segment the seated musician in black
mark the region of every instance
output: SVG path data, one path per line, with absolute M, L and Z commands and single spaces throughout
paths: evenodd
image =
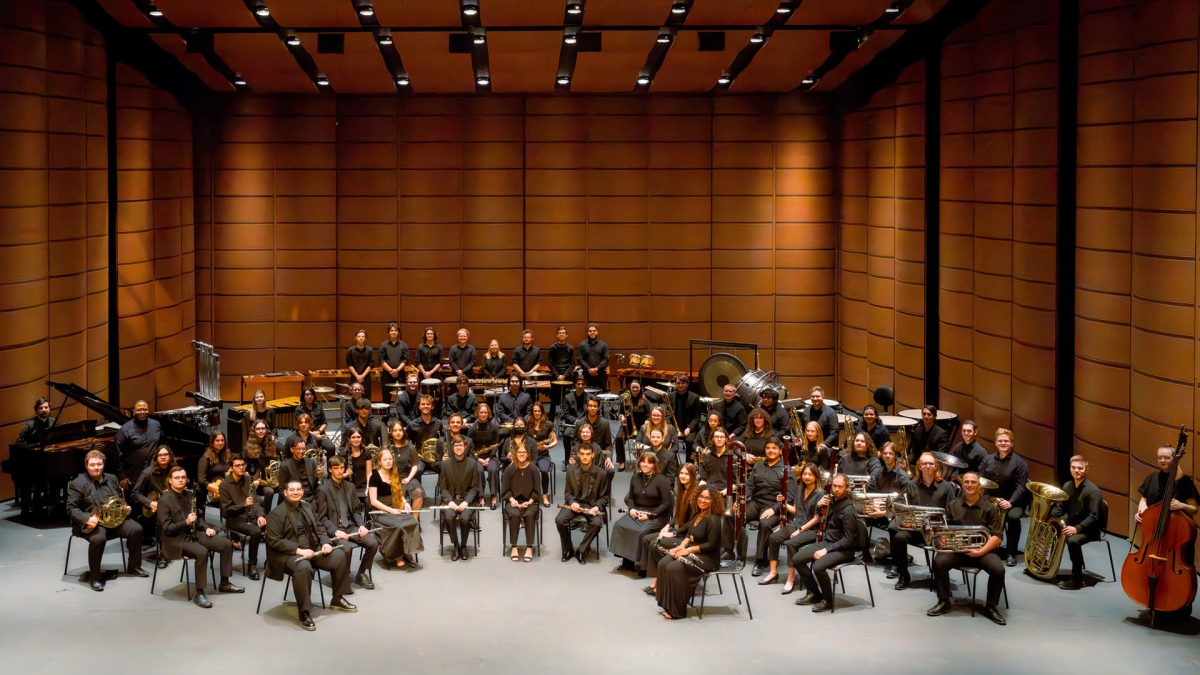
M 174 455 L 168 446 L 163 445 L 158 448 L 153 462 L 139 476 L 132 487 L 130 498 L 134 505 L 140 507 L 140 512 L 137 519 L 144 523 L 146 527 L 152 527 L 155 522 L 159 499 L 168 489 L 170 470 L 177 465 Z M 160 559 L 159 564 L 160 568 L 165 566 L 165 560 Z
M 363 397 L 370 398 L 372 391 L 372 370 L 375 364 L 375 350 L 366 344 L 367 332 L 361 329 L 356 332 L 355 337 L 356 344 L 348 349 L 346 355 L 346 365 L 351 374 L 351 381 L 361 383 L 363 388 Z
M 592 443 L 586 442 L 577 449 L 578 462 L 569 466 L 564 487 L 564 506 L 556 517 L 555 524 L 560 537 L 563 563 L 574 557 L 581 565 L 585 564 L 588 549 L 603 525 L 604 517 L 601 513 L 607 507 L 607 473 L 593 463 L 594 455 Z M 578 549 L 571 543 L 570 524 L 574 521 L 581 521 L 586 529 Z
M 143 529 L 135 520 L 127 518 L 118 526 L 110 528 L 100 524 L 100 508 L 113 496 L 123 501 L 123 492 L 115 475 L 104 473 L 105 455 L 101 450 L 91 450 L 85 456 L 85 471 L 68 484 L 67 512 L 72 525 L 72 535 L 88 540 L 88 558 L 89 570 L 87 578 L 93 591 L 104 591 L 105 579 L 100 566 L 105 545 L 108 540 L 115 537 L 127 539 L 128 557 L 127 573 L 141 577 L 150 576 L 141 568 Z M 132 512 L 132 507 L 125 506 L 126 516 Z
M 119 477 L 123 485 L 131 484 L 151 462 L 155 451 L 160 444 L 162 435 L 161 424 L 156 420 L 149 418 L 149 406 L 145 400 L 138 400 L 134 406 L 132 419 L 122 425 L 115 436 L 115 440 L 121 464 L 121 470 Z
M 324 471 L 324 467 L 318 466 L 316 458 L 305 458 L 306 448 L 302 440 L 297 437 L 292 437 L 289 441 L 288 446 L 289 456 L 281 462 L 279 474 L 279 484 L 283 485 L 293 481 L 301 483 L 303 500 L 310 503 L 314 498 L 320 479 Z
M 931 453 L 925 452 L 919 457 L 917 463 L 919 474 L 917 479 L 907 484 L 898 501 L 916 506 L 946 508 L 955 495 L 953 484 L 943 480 L 937 460 Z M 895 569 L 887 574 L 887 578 L 898 578 L 895 589 L 903 590 L 909 587 L 911 580 L 908 570 L 908 545 L 922 545 L 926 543 L 923 532 L 900 529 L 898 516 L 889 528 L 892 561 Z
M 467 434 L 469 439 L 468 452 L 474 456 L 479 467 L 480 479 L 480 506 L 485 505 L 485 482 L 491 498 L 491 508 L 495 509 L 500 489 L 500 478 L 504 465 L 502 458 L 511 448 L 511 444 L 505 443 L 502 452 L 500 447 L 501 437 L 496 421 L 487 418 L 487 413 L 483 413 L 483 421 L 471 426 Z M 526 438 L 524 434 L 524 423 L 519 421 L 522 441 Z M 513 436 L 517 435 L 517 425 L 514 425 Z
M 423 332 L 423 343 L 418 346 L 415 364 L 418 368 L 421 379 L 433 379 L 440 370 L 444 352 L 442 345 L 437 342 L 437 332 L 431 327 L 427 327 Z
M 910 466 L 920 454 L 926 451 L 948 453 L 950 449 L 950 442 L 949 435 L 945 429 L 936 424 L 937 407 L 927 403 L 921 410 L 921 421 L 912 428 L 909 450 Z
M 56 418 L 50 417 L 51 407 L 48 398 L 42 397 L 37 400 L 33 406 L 34 417 L 27 421 L 17 436 L 15 443 L 34 446 L 39 446 L 45 443 L 48 430 L 56 424 Z
M 988 573 L 987 599 L 982 614 L 998 625 L 1005 625 L 1006 621 L 999 612 L 998 605 L 1004 584 L 1005 566 L 995 552 L 1000 546 L 1003 527 L 1003 513 L 981 494 L 979 475 L 971 470 L 961 475 L 962 495 L 950 501 L 946 508 L 948 525 L 975 526 L 986 529 L 990 535 L 981 547 L 957 552 L 938 552 L 934 558 L 932 571 L 937 589 L 938 603 L 926 612 L 928 616 L 941 616 L 951 608 L 949 581 L 950 572 L 957 568 L 980 568 Z
M 351 384 L 350 393 L 342 405 L 342 425 L 345 426 L 353 422 L 357 417 L 356 402 L 363 397 L 363 387 L 361 383 L 355 382 Z
M 294 410 L 294 417 L 298 418 L 301 414 L 307 414 L 311 419 L 311 425 L 310 432 L 319 439 L 323 439 L 328 425 L 324 409 L 318 400 L 314 387 L 307 386 L 302 389 L 301 403 Z M 388 392 L 384 390 L 385 399 Z
M 746 524 L 758 523 L 758 533 L 756 551 L 752 576 L 759 577 L 767 566 L 766 551 L 771 532 L 780 521 L 780 511 L 795 488 L 794 474 L 787 476 L 787 484 L 783 484 L 784 474 L 784 464 L 781 457 L 781 441 L 773 436 L 765 444 L 766 459 L 758 462 L 754 465 L 747 482 Z M 739 534 L 738 546 L 739 556 L 744 559 L 748 543 L 748 535 L 744 532 Z
M 259 580 L 258 551 L 266 521 L 265 514 L 261 505 L 255 498 L 255 492 L 259 482 L 248 474 L 246 462 L 242 457 L 234 455 L 231 460 L 230 477 L 224 480 L 219 487 L 220 499 L 220 512 L 226 526 L 230 530 L 247 536 L 246 542 L 248 563 L 249 567 L 246 576 L 249 580 Z
M 277 461 L 281 463 L 289 454 L 285 444 L 277 442 L 264 421 L 259 421 L 254 427 L 242 449 L 242 455 L 246 460 L 249 473 L 260 478 L 265 477 L 272 463 Z M 275 488 L 260 485 L 258 491 L 264 498 L 264 511 L 268 508 L 272 502 L 276 492 Z
M 672 479 L 667 478 L 660 470 L 659 457 L 647 451 L 637 459 L 637 472 L 631 477 L 629 490 L 624 499 L 626 513 L 613 524 L 609 549 L 613 555 L 622 558 L 621 569 L 639 571 L 644 577 L 646 565 L 645 552 L 641 543 L 647 533 L 660 530 L 668 522 L 673 504 Z M 660 439 L 660 435 L 655 431 L 655 437 Z
M 1084 564 L 1082 546 L 1090 541 L 1099 540 L 1101 533 L 1101 521 L 1102 495 L 1099 488 L 1087 478 L 1088 462 L 1082 455 L 1075 455 L 1068 461 L 1072 479 L 1065 482 L 1062 488 L 1069 496 L 1066 502 L 1054 502 L 1049 516 L 1062 519 L 1065 525 L 1061 533 L 1066 537 L 1066 546 L 1072 566 L 1071 579 L 1057 584 L 1063 590 L 1078 590 L 1082 588 Z
M 807 463 L 816 463 L 824 470 L 829 470 L 831 454 L 830 447 L 824 443 L 823 433 L 819 423 L 814 420 L 805 424 L 805 437 L 802 443 L 792 451 L 796 454 L 798 466 Z
M 499 380 L 504 379 L 507 373 L 507 362 L 505 354 L 501 351 L 498 340 L 494 339 L 490 341 L 488 351 L 485 355 L 480 367 L 482 377 L 486 379 Z
M 360 398 L 356 403 L 356 419 L 343 428 L 343 446 L 340 450 L 344 453 L 348 438 L 348 432 L 352 429 L 358 429 L 363 433 L 363 446 L 372 445 L 382 448 L 387 432 L 379 421 L 371 418 L 372 406 L 371 401 L 365 398 Z M 329 448 L 325 449 L 329 453 Z
M 746 427 L 742 434 L 736 436 L 735 440 L 744 444 L 748 454 L 757 457 L 765 457 L 765 445 L 768 440 L 775 437 L 775 433 L 770 424 L 769 418 L 766 412 L 760 408 L 756 408 L 748 414 L 746 421 Z
M 612 431 L 608 420 L 601 418 L 599 414 L 599 400 L 592 398 L 587 403 L 585 416 L 578 420 L 578 424 L 575 441 L 572 446 L 577 447 L 582 440 L 581 434 L 583 425 L 587 425 L 591 433 L 589 440 L 593 443 L 596 453 L 594 461 L 602 466 L 608 473 L 614 473 L 614 465 L 611 456 L 613 441 Z M 571 457 L 570 463 L 574 464 L 575 458 Z
M 362 560 L 354 581 L 367 590 L 375 588 L 369 576 L 375 557 L 379 550 L 379 542 L 375 535 L 369 532 L 355 486 L 345 478 L 346 460 L 339 455 L 329 459 L 330 479 L 322 483 L 317 492 L 316 513 L 332 542 L 340 546 L 348 559 L 352 559 L 353 546 L 356 545 L 364 549 Z
M 977 440 L 977 424 L 972 420 L 967 420 L 961 423 L 961 434 L 962 440 L 954 445 L 949 453 L 967 463 L 966 468 L 947 467 L 948 471 L 947 479 L 951 480 L 960 475 L 967 472 L 978 472 L 983 461 L 988 454 L 986 450 Z
M 526 419 L 516 420 L 511 435 L 505 439 L 497 456 L 505 467 L 511 463 L 517 447 L 526 447 L 529 451 L 531 459 L 537 456 L 537 443 L 535 438 L 528 433 L 528 423 Z M 493 500 L 493 509 L 496 504 Z
M 417 374 L 409 374 L 406 378 L 405 388 L 397 395 L 395 407 L 395 416 L 407 427 L 411 421 L 421 415 L 418 406 L 421 395 L 419 380 Z
M 639 380 L 631 380 L 629 386 L 630 410 L 626 410 L 622 401 L 622 413 L 618 416 L 619 426 L 618 434 L 615 440 L 615 450 L 617 457 L 617 471 L 624 471 L 626 459 L 626 444 L 629 439 L 637 436 L 638 432 L 646 422 L 649 416 L 652 405 L 646 397 Z M 629 420 L 626 413 L 631 413 L 633 421 Z M 635 459 L 639 453 L 635 452 L 632 457 Z
M 834 598 L 828 569 L 852 560 L 854 552 L 866 542 L 859 542 L 858 520 L 848 488 L 848 479 L 845 474 L 839 473 L 831 478 L 832 503 L 827 506 L 824 531 L 820 539 L 801 548 L 792 558 L 792 563 L 808 593 L 794 602 L 798 605 L 810 605 L 813 612 L 818 613 L 832 610 Z
M 517 545 L 520 525 L 524 524 L 526 536 L 526 551 L 524 557 L 524 562 L 531 562 L 534 554 L 533 546 L 536 535 L 535 528 L 539 512 L 538 502 L 540 493 L 538 485 L 538 468 L 531 462 L 532 456 L 527 445 L 522 443 L 515 446 L 512 463 L 504 471 L 502 485 L 504 501 L 503 513 L 506 525 L 509 529 L 509 540 L 511 544 L 510 559 L 515 562 L 519 560 Z
M 684 619 L 686 615 L 688 605 L 705 573 L 718 569 L 723 526 L 724 507 L 719 494 L 709 485 L 696 492 L 694 513 L 687 523 L 683 540 L 664 554 L 657 548 L 650 552 L 651 557 L 657 553 L 663 557 L 657 564 L 658 574 L 653 589 L 663 617 L 669 620 Z M 667 561 L 667 555 L 673 560 Z
M 451 346 L 448 353 L 448 359 L 452 373 L 459 379 L 467 378 L 471 375 L 476 364 L 476 348 L 468 343 L 470 332 L 464 328 L 460 328 L 456 335 L 457 343 Z
M 654 429 L 649 433 L 648 445 L 638 451 L 640 456 L 651 455 L 655 457 L 659 472 L 670 482 L 674 481 L 678 475 L 679 471 L 678 457 L 675 447 L 664 442 L 663 433 L 658 429 Z
M 440 486 L 442 503 L 448 508 L 442 511 L 442 525 L 448 532 L 453 548 L 452 561 L 468 560 L 467 546 L 471 522 L 475 513 L 466 508 L 474 504 L 480 493 L 480 487 L 477 464 L 474 458 L 468 454 L 466 440 L 459 435 L 452 440 L 452 451 L 450 456 L 442 462 Z
M 759 585 L 768 585 L 774 583 L 778 577 L 777 573 L 779 549 L 785 547 L 788 572 L 782 595 L 793 593 L 795 580 L 795 568 L 791 562 L 799 548 L 817 541 L 817 530 L 820 519 L 820 507 L 828 505 L 831 501 L 825 493 L 821 474 L 816 465 L 808 464 L 801 470 L 800 479 L 790 501 L 785 507 L 790 515 L 788 524 L 779 526 L 769 537 L 767 547 L 767 557 L 770 568 L 769 574 L 759 581 Z
M 721 415 L 722 425 L 731 436 L 736 437 L 741 436 L 745 431 L 748 413 L 741 401 L 737 400 L 735 385 L 728 384 L 723 387 L 722 398 L 714 402 L 711 407 L 711 411 Z
M 285 442 L 285 447 L 289 446 L 292 439 L 302 439 L 307 450 L 312 450 L 324 449 L 327 455 L 332 455 L 336 450 L 332 441 L 326 437 L 321 437 L 312 431 L 313 419 L 306 413 L 300 413 L 295 420 L 297 431 Z M 343 444 L 346 431 L 350 428 L 360 428 L 357 421 L 345 425 L 343 432 Z M 358 401 L 367 401 L 368 413 L 369 418 L 370 404 L 365 398 Z
M 774 434 L 781 436 L 789 433 L 790 423 L 789 415 L 782 405 L 778 404 L 778 394 L 774 389 L 769 388 L 762 390 L 760 408 L 768 417 L 769 424 Z
M 268 406 L 265 391 L 261 389 L 254 391 L 251 405 L 246 417 L 251 426 L 259 419 L 265 420 L 271 430 L 276 429 L 275 414 L 275 409 Z
M 1024 459 L 1017 455 L 1013 449 L 1014 435 L 1011 430 L 1001 428 L 996 431 L 995 442 L 997 453 L 989 455 L 981 462 L 979 474 L 1000 484 L 993 495 L 1000 499 L 1000 507 L 1007 510 L 1005 517 L 1006 542 L 1000 553 L 1008 567 L 1017 565 L 1018 544 L 1021 536 L 1021 518 L 1032 499 L 1032 495 L 1026 487 L 1028 480 L 1028 465 Z
M 839 457 L 839 471 L 848 475 L 854 475 L 869 476 L 880 468 L 880 462 L 877 456 L 878 452 L 869 434 L 865 432 L 855 432 L 849 453 L 842 453 Z
M 579 344 L 577 350 L 577 362 L 587 379 L 588 386 L 596 387 L 603 393 L 608 391 L 608 375 L 609 349 L 607 344 L 598 338 L 598 326 L 591 322 L 587 327 L 587 339 Z
M 480 403 L 476 408 L 476 421 L 470 425 L 466 425 L 461 415 L 453 414 L 448 418 L 447 425 L 439 441 L 438 451 L 442 459 L 447 459 L 452 450 L 451 441 L 457 436 L 463 436 L 466 440 L 468 453 L 473 455 L 475 447 L 483 447 L 500 444 L 500 431 L 486 403 Z
M 565 426 L 576 427 L 580 419 L 587 415 L 587 402 L 591 397 L 586 390 L 586 378 L 581 374 L 577 374 L 574 378 L 574 389 L 566 394 L 563 401 L 562 420 Z M 564 456 L 561 468 L 564 473 L 569 463 L 573 435 L 569 429 L 566 433 L 568 442 L 563 443 Z
M 855 432 L 865 432 L 870 436 L 876 448 L 881 449 L 885 443 L 890 442 L 890 434 L 888 429 L 879 421 L 877 409 L 872 405 L 868 405 L 863 408 L 862 415 L 862 419 L 855 427 Z
M 1159 470 L 1148 475 L 1137 489 L 1140 496 L 1135 519 L 1142 527 L 1155 528 L 1157 523 L 1148 523 L 1142 519 L 1147 508 L 1163 502 L 1168 479 L 1175 452 L 1173 447 L 1166 445 L 1157 449 L 1156 458 Z M 1181 463 L 1177 468 L 1174 489 L 1170 497 L 1169 511 L 1178 511 L 1194 521 L 1200 507 L 1197 487 L 1192 476 L 1185 473 Z M 1170 611 L 1155 611 L 1155 621 L 1174 622 L 1191 617 L 1193 603 L 1189 602 L 1178 610 Z M 1191 561 L 1195 556 L 1195 538 L 1186 543 L 1179 552 L 1181 559 Z
M 157 511 L 158 525 L 161 534 L 160 551 L 169 560 L 185 557 L 195 559 L 194 581 L 197 587 L 192 601 L 201 608 L 211 608 L 212 604 L 206 596 L 209 551 L 220 554 L 220 582 L 217 590 L 221 593 L 243 593 L 245 588 L 235 586 L 230 582 L 233 566 L 233 543 L 227 538 L 222 536 L 197 513 L 195 496 L 190 490 L 186 490 L 189 481 L 185 468 L 177 466 L 170 471 L 169 489 L 162 497 Z
M 457 412 L 461 415 L 467 423 L 473 422 L 476 408 L 479 402 L 475 394 L 470 391 L 470 379 L 466 376 L 460 376 L 456 382 L 456 391 L 448 396 L 445 404 L 442 409 L 442 413 L 448 418 L 450 414 Z
M 399 338 L 399 325 L 393 322 L 388 327 L 388 339 L 383 342 L 377 350 L 383 396 L 380 397 L 383 402 L 388 402 L 393 392 L 387 385 L 402 381 L 404 372 L 409 360 L 409 349 L 407 344 Z
M 686 456 L 692 457 L 692 450 L 697 447 L 699 433 L 705 416 L 705 406 L 700 402 L 698 393 L 689 391 L 690 379 L 686 373 L 676 373 L 674 377 L 675 388 L 666 394 L 675 417 L 669 421 L 678 431 L 679 437 L 687 443 Z
M 701 427 L 696 433 L 696 444 L 697 448 L 709 447 L 712 443 L 712 436 L 717 428 L 724 430 L 722 417 L 719 413 L 710 411 L 703 416 Z M 727 433 L 727 440 L 732 440 L 731 436 Z
M 810 405 L 804 408 L 800 415 L 802 423 L 806 425 L 810 422 L 817 422 L 821 428 L 825 445 L 836 448 L 838 438 L 839 426 L 836 412 L 831 406 L 825 405 L 823 387 L 815 386 L 810 389 Z
M 533 344 L 533 332 L 526 328 L 522 333 L 522 344 L 512 352 L 512 365 L 514 374 L 524 377 L 528 376 L 539 369 L 541 358 L 541 349 Z
M 699 461 L 697 465 L 700 483 L 712 485 L 723 493 L 726 491 L 729 462 L 727 455 L 729 451 L 728 436 L 724 429 L 717 427 L 710 436 L 708 445 L 697 452 L 697 456 Z
M 870 476 L 867 488 L 868 493 L 903 493 L 910 480 L 908 473 L 899 466 L 899 454 L 893 442 L 889 441 L 882 446 L 879 458 L 880 464 Z M 863 518 L 866 525 L 881 530 L 888 529 L 887 508 L 869 508 L 864 506 Z M 888 556 L 875 561 L 884 565 L 885 573 L 890 574 L 895 569 Z M 865 550 L 864 557 L 870 552 Z
M 419 416 L 409 421 L 406 430 L 407 435 L 418 448 L 427 440 L 431 438 L 438 438 L 442 432 L 442 425 L 441 420 L 433 416 L 433 407 L 434 403 L 432 397 L 428 395 L 421 395 L 418 405 Z
M 522 419 L 528 416 L 532 401 L 530 395 L 521 391 L 521 378 L 515 373 L 508 377 L 508 391 L 501 395 L 496 403 L 496 416 L 501 424 L 511 424 L 517 419 Z
M 419 480 L 423 465 L 418 456 L 417 450 L 407 437 L 403 423 L 395 419 L 389 426 L 389 436 L 383 449 L 391 451 L 393 461 L 392 471 L 396 474 L 403 500 L 412 504 L 412 509 L 421 510 L 425 494 Z M 434 468 L 440 468 L 439 464 L 435 463 Z
M 311 632 L 317 628 L 310 616 L 313 606 L 311 598 L 313 567 L 330 572 L 333 595 L 329 608 L 336 611 L 356 612 L 357 608 L 344 597 L 351 592 L 350 561 L 342 549 L 334 547 L 328 534 L 321 524 L 312 505 L 302 500 L 304 490 L 300 482 L 293 480 L 282 484 L 284 500 L 268 514 L 266 526 L 267 555 L 266 577 L 281 582 L 286 572 L 292 576 L 292 587 L 298 610 L 298 616 L 301 627 Z

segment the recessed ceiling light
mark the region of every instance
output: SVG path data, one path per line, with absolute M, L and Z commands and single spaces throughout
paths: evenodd
M 575 33 L 571 33 L 564 36 L 564 43 L 567 44 L 572 45 L 577 43 L 577 37 Z
M 329 86 L 329 80 L 323 76 L 318 78 L 316 83 L 320 86 Z
M 566 6 L 566 11 L 568 14 L 577 15 L 583 13 L 583 6 L 578 3 L 571 3 Z
M 481 86 L 487 86 L 490 82 L 490 78 L 487 76 L 479 76 L 476 80 L 477 84 Z
M 901 8 L 898 4 L 894 4 L 885 9 L 885 15 L 897 15 L 901 13 Z
M 385 35 L 380 37 L 379 44 L 382 45 L 393 45 L 393 40 L 391 36 Z
M 286 44 L 290 46 L 301 46 L 301 41 L 298 36 L 292 35 L 287 38 Z
M 662 33 L 658 35 L 658 36 L 656 41 L 661 44 L 667 44 L 671 43 L 672 39 L 671 35 L 667 33 Z
M 760 44 L 765 42 L 766 38 L 764 34 L 760 33 L 754 33 L 750 39 L 750 43 L 756 44 Z
M 732 82 L 731 78 L 727 75 L 723 75 L 718 78 L 717 83 L 720 85 L 727 85 Z
M 485 44 L 486 40 L 485 36 L 482 34 L 476 34 L 473 39 L 474 44 L 480 45 Z
M 246 86 L 247 83 L 246 80 L 239 75 L 235 79 L 232 83 L 236 86 Z
M 671 9 L 671 13 L 677 15 L 687 13 L 688 7 L 685 3 L 677 2 L 672 5 Z
M 637 78 L 637 84 L 642 86 L 649 85 L 651 81 L 650 76 L 642 75 Z
M 374 15 L 374 9 L 370 6 L 362 6 L 358 11 L 359 15 L 365 17 L 370 17 Z
M 559 76 L 557 79 L 557 84 L 562 85 L 569 85 L 571 80 L 569 76 Z
M 462 13 L 466 16 L 476 16 L 479 12 L 479 6 L 476 4 L 466 4 L 462 6 Z
M 801 83 L 803 85 L 814 85 L 817 79 L 810 75 L 804 78 Z
M 157 18 L 162 17 L 164 13 L 160 9 L 155 6 L 151 6 L 148 12 L 149 16 Z
M 399 76 L 396 81 L 398 85 L 403 86 L 409 86 L 410 82 L 409 78 L 406 76 Z
M 792 11 L 792 7 L 782 3 L 777 7 L 776 12 L 778 14 L 790 14 Z
M 264 5 L 261 4 L 256 6 L 255 11 L 256 15 L 260 17 L 266 17 L 270 16 L 270 10 Z

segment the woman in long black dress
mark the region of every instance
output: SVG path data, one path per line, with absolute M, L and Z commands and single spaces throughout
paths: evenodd
M 390 450 L 384 449 L 379 452 L 379 469 L 371 473 L 368 483 L 368 499 L 372 510 L 383 512 L 372 514 L 374 526 L 386 528 L 378 530 L 378 539 L 380 543 L 380 552 L 387 564 L 403 568 L 413 563 L 412 554 L 424 550 L 419 523 L 410 511 L 404 497 L 399 475 L 394 469 L 394 458 Z
M 534 404 L 526 421 L 526 433 L 536 442 L 537 452 L 535 463 L 541 474 L 541 488 L 542 506 L 549 507 L 549 494 L 550 473 L 552 469 L 550 450 L 559 443 L 553 424 L 546 415 L 541 404 Z
M 538 487 L 538 468 L 531 462 L 528 445 L 519 444 L 515 446 L 513 462 L 504 471 L 502 482 L 503 511 L 509 530 L 509 537 L 512 545 L 510 559 L 515 562 L 519 560 L 517 543 L 521 525 L 524 524 L 526 540 L 525 562 L 531 562 L 534 554 L 535 529 L 539 510 L 538 502 L 541 496 Z
M 670 513 L 673 499 L 670 480 L 659 472 L 658 458 L 650 453 L 644 453 L 638 460 L 638 472 L 630 479 L 630 488 L 625 498 L 626 512 L 612 527 L 609 549 L 614 555 L 624 558 L 621 568 L 641 570 L 645 568 L 644 552 L 642 548 L 642 539 L 647 533 L 657 531 L 665 524 Z
M 390 426 L 388 436 L 385 440 L 385 448 L 391 452 L 394 462 L 394 471 L 399 475 L 405 501 L 411 503 L 413 510 L 419 511 L 422 507 L 425 496 L 419 477 L 420 462 L 417 452 L 413 445 L 408 438 L 404 423 L 396 419 Z
M 301 414 L 308 414 L 312 420 L 311 432 L 320 439 L 324 437 L 327 426 L 326 415 L 316 395 L 315 389 L 311 386 L 303 387 L 300 405 L 295 408 L 294 417 L 298 419 Z
M 681 469 L 675 483 L 674 506 L 674 514 L 670 522 L 657 532 L 650 532 L 643 537 L 642 543 L 646 564 L 645 573 L 639 572 L 639 579 L 647 575 L 652 578 L 650 586 L 644 589 L 647 594 L 654 595 L 657 579 L 657 564 L 661 555 L 652 554 L 656 543 L 661 543 L 668 549 L 682 542 L 682 534 L 694 513 L 696 495 L 701 487 L 698 477 L 698 471 L 696 465 L 687 462 Z
M 656 588 L 656 599 L 665 619 L 686 619 L 688 603 L 704 574 L 718 569 L 724 505 L 719 493 L 712 486 L 704 486 L 696 495 L 696 513 L 689 522 L 683 541 L 665 553 L 674 559 L 665 564 L 659 563 Z
M 854 476 L 870 476 L 880 468 L 880 461 L 878 457 L 878 452 L 870 435 L 865 432 L 857 432 L 854 436 L 851 452 L 847 453 L 842 453 L 839 458 L 839 472 Z
M 799 484 L 794 490 L 793 498 L 786 505 L 789 514 L 789 524 L 772 532 L 768 540 L 767 549 L 770 571 L 758 584 L 765 585 L 772 583 L 778 578 L 777 571 L 779 548 L 784 545 L 788 553 L 788 575 L 782 594 L 786 595 L 792 593 L 795 577 L 795 568 L 791 566 L 791 560 L 800 547 L 816 541 L 820 510 L 819 502 L 824 495 L 820 473 L 814 464 L 806 464 L 801 471 Z

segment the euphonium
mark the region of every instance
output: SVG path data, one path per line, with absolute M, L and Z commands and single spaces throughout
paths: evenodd
M 421 447 L 418 453 L 418 458 L 427 464 L 432 464 L 438 462 L 437 452 L 438 438 L 430 438 L 421 443 Z
M 273 460 L 268 463 L 263 471 L 263 475 L 259 479 L 259 487 L 276 488 L 279 486 L 281 463 L 279 460 Z
M 1065 544 L 1066 537 L 1063 533 L 1064 524 L 1061 519 L 1048 517 L 1053 502 L 1065 501 L 1070 497 L 1065 491 L 1045 483 L 1030 481 L 1025 485 L 1034 497 L 1030 509 L 1030 525 L 1025 550 L 1025 561 L 1028 572 L 1035 577 L 1047 581 L 1056 578 Z
M 871 477 L 867 475 L 847 475 L 848 483 L 848 491 L 854 494 L 866 493 L 868 485 Z
M 92 510 L 90 514 L 98 517 L 98 521 L 97 526 L 107 528 L 116 528 L 122 525 L 127 516 L 126 509 L 127 505 L 123 498 L 114 495 L 107 498 L 107 500 L 97 508 Z M 89 532 L 92 530 L 84 530 Z
M 885 517 L 890 519 L 895 516 L 893 505 L 898 493 L 870 493 L 864 492 L 852 492 L 852 498 L 856 506 L 856 512 L 861 517 Z M 873 515 L 867 515 L 868 512 L 875 513 L 883 510 L 884 516 Z
M 931 517 L 940 516 L 944 518 L 946 511 L 940 507 L 929 507 L 893 502 L 893 511 L 897 520 L 897 527 L 902 530 L 921 532 L 928 530 Z
M 928 517 L 929 530 L 925 532 L 926 543 L 939 552 L 957 553 L 982 548 L 993 535 L 989 530 L 981 526 L 965 525 L 952 526 L 947 524 L 945 515 L 936 515 Z

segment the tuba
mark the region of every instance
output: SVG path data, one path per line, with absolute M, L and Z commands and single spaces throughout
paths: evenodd
M 902 427 L 896 430 L 898 436 L 895 444 L 897 465 L 901 467 L 911 478 L 915 477 L 915 467 L 909 467 L 908 459 L 909 445 L 909 441 L 906 428 Z
M 433 464 L 439 461 L 437 454 L 438 438 L 429 438 L 422 442 L 421 447 L 418 453 L 418 458 L 427 464 Z
M 870 479 L 870 476 L 866 475 L 847 475 L 848 483 L 848 491 L 854 494 L 866 493 Z
M 1048 517 L 1053 502 L 1065 501 L 1070 497 L 1065 491 L 1045 483 L 1030 481 L 1025 485 L 1034 497 L 1030 509 L 1030 525 L 1025 550 L 1025 561 L 1028 572 L 1036 578 L 1048 581 L 1056 577 L 1065 545 L 1066 537 L 1063 533 L 1064 524 L 1061 519 Z
M 122 525 L 127 516 L 126 510 L 127 506 L 125 501 L 120 497 L 114 495 L 108 497 L 106 501 L 97 508 L 92 509 L 89 513 L 98 517 L 97 527 L 116 528 Z M 92 530 L 84 530 L 89 533 Z
M 279 460 L 273 460 L 268 463 L 263 471 L 263 475 L 259 479 L 259 487 L 275 488 L 279 487 L 281 463 Z

